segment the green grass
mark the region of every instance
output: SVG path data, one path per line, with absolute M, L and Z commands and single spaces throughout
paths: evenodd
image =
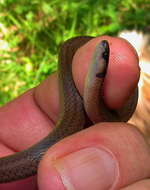
M 127 29 L 134 29 L 146 31 L 149 30 L 150 10 L 149 0 L 84 0 L 80 1 L 76 0 L 20 0 L 0 0 L 0 40 L 5 40 L 1 43 L 0 41 L 0 105 L 3 105 L 28 89 L 37 85 L 51 73 L 57 69 L 57 62 L 58 48 L 63 41 L 69 38 L 80 35 L 90 35 L 94 36 L 106 34 L 111 35 L 116 35 L 120 30 Z M 6 43 L 6 49 L 1 47 Z

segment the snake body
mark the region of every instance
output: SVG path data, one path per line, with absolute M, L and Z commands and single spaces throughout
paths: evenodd
M 28 149 L 6 157 L 0 158 L 0 183 L 4 183 L 22 179 L 36 174 L 37 172 L 38 165 L 41 159 L 44 154 L 48 149 L 50 147 L 65 137 L 70 135 L 85 128 L 90 126 L 93 122 L 89 118 L 86 113 L 84 107 L 83 100 L 75 86 L 72 75 L 72 60 L 74 55 L 78 48 L 79 48 L 93 38 L 88 36 L 84 36 L 80 37 L 76 37 L 66 41 L 61 47 L 59 57 L 59 64 L 58 66 L 60 95 L 61 109 L 61 113 L 58 121 L 53 131 L 47 136 L 42 140 Z M 124 117 L 125 114 L 123 114 L 122 120 L 126 120 L 130 117 L 133 112 L 137 100 L 135 100 L 135 104 L 129 107 L 133 107 L 128 112 L 127 116 Z M 103 81 L 106 73 L 107 65 L 105 67 L 105 72 L 103 72 L 99 75 L 97 75 L 100 79 L 100 88 L 102 88 Z M 108 59 L 109 53 L 106 58 L 106 62 Z M 112 114 L 113 116 L 113 111 Z

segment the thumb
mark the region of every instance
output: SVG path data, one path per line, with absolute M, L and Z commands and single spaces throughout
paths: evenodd
M 137 181 L 150 177 L 150 166 L 144 163 L 149 163 L 150 159 L 150 153 L 149 148 L 140 134 L 135 128 L 129 125 L 122 123 L 101 123 L 73 135 L 64 139 L 49 149 L 49 150 L 40 164 L 38 172 L 38 178 L 39 190 L 85 190 L 83 189 L 90 190 L 103 190 L 114 189 L 114 190 L 122 188 Z

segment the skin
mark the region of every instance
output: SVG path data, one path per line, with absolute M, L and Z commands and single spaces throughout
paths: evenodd
M 57 157 L 62 157 L 67 154 L 72 150 L 75 151 L 81 146 L 82 142 L 87 146 L 92 143 L 94 137 L 95 139 L 95 134 L 97 134 L 95 142 L 93 146 L 98 146 L 102 144 L 101 140 L 102 136 L 107 141 L 111 140 L 116 143 L 110 144 L 108 148 L 113 152 L 118 151 L 123 156 L 115 158 L 122 163 L 127 154 L 131 158 L 139 169 L 135 174 L 133 179 L 129 172 L 125 170 L 126 166 L 121 164 L 120 169 L 123 174 L 117 182 L 116 186 L 121 187 L 121 185 L 127 186 L 128 183 L 135 183 L 136 180 L 143 185 L 149 182 L 144 183 L 143 178 L 146 178 L 150 176 L 150 169 L 147 164 L 145 169 L 140 163 L 149 163 L 149 148 L 140 133 L 132 127 L 126 126 L 126 124 L 104 124 L 102 123 L 92 127 L 63 140 L 49 150 L 43 159 L 39 167 L 38 180 L 39 189 L 58 189 L 64 189 L 62 182 L 56 170 L 52 167 L 51 160 L 57 153 Z M 30 146 L 42 138 L 49 133 L 49 125 L 50 123 L 52 128 L 58 117 L 59 110 L 58 91 L 57 75 L 55 74 L 51 76 L 38 87 L 29 91 L 14 101 L 0 109 L 0 125 L 4 127 L 0 135 L 1 143 L 1 156 L 2 156 L 12 153 L 16 150 L 19 151 Z M 132 93 L 132 89 L 136 86 L 139 76 L 139 69 L 137 64 L 138 60 L 134 51 L 127 42 L 123 40 L 109 37 L 104 37 L 111 42 L 111 49 L 112 51 L 110 61 L 110 66 L 106 77 L 104 90 L 106 103 L 111 108 L 120 108 L 125 102 L 128 96 Z M 76 54 L 73 61 L 73 74 L 78 88 L 82 95 L 84 81 L 90 57 L 92 54 L 94 47 L 99 40 L 104 38 L 103 37 L 92 40 L 88 45 L 81 48 Z M 0 185 L 0 189 L 37 189 L 36 186 L 35 178 L 30 179 L 5 185 Z M 138 155 L 140 155 L 140 162 L 138 162 L 139 159 L 133 154 L 131 150 L 135 150 L 135 148 Z M 121 143 L 121 146 L 126 150 L 125 153 L 116 146 Z M 130 139 L 130 148 L 125 146 L 128 139 Z M 53 90 L 54 93 L 48 94 L 47 93 L 48 88 Z M 132 165 L 127 158 L 127 163 L 129 168 L 132 168 Z M 78 141 L 78 145 L 74 146 L 74 141 Z M 122 46 L 119 50 L 119 57 L 118 54 L 117 47 Z M 114 84 L 118 86 L 118 89 L 114 89 Z M 118 101 L 115 101 L 116 93 L 118 97 Z M 121 133 L 125 134 L 123 139 Z M 119 66 L 120 73 L 117 73 Z M 128 77 L 126 79 L 126 73 L 128 73 Z M 119 91 L 119 86 L 123 91 Z M 116 67 L 116 63 L 120 64 Z M 84 73 L 80 73 L 81 69 Z M 23 127 L 19 128 L 20 124 Z M 51 184 L 49 179 L 52 179 Z M 62 146 L 66 148 L 61 149 Z M 112 98 L 110 100 L 110 94 Z

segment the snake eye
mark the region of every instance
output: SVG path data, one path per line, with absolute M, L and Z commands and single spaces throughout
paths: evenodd
M 106 52 L 103 52 L 102 56 L 105 61 L 108 62 L 109 58 L 109 54 L 108 51 L 104 51 Z
M 104 49 L 102 50 L 104 50 L 102 54 L 103 59 L 107 62 L 108 62 L 109 58 L 109 45 L 108 41 L 104 40 L 101 42 L 101 43 Z

